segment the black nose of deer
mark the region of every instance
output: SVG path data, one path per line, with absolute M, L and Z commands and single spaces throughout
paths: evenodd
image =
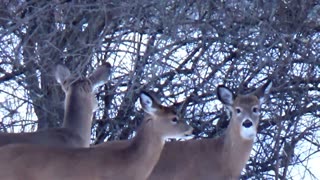
M 241 124 L 245 127 L 248 128 L 252 126 L 253 125 L 251 121 L 247 119 L 248 120 L 246 120 Z

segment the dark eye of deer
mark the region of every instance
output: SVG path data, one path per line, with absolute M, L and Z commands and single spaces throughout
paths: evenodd
M 259 109 L 255 107 L 251 110 L 255 113 L 258 113 L 259 111 Z
M 176 117 L 172 119 L 172 122 L 176 124 L 177 122 L 178 124 L 178 118 Z
M 237 114 L 241 113 L 241 110 L 238 108 L 236 108 L 236 110 Z

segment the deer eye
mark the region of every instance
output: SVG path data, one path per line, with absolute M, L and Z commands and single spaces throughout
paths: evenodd
M 260 110 L 256 107 L 253 107 L 252 111 L 255 113 L 258 113 L 259 111 Z
M 171 123 L 177 124 L 178 123 L 178 119 L 179 118 L 175 117 L 171 120 L 173 122 Z
M 241 113 L 241 109 L 240 108 L 236 108 L 236 113 L 239 114 Z

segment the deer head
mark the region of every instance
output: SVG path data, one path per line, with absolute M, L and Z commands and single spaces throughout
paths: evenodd
M 231 112 L 232 116 L 232 121 L 231 119 L 230 125 L 233 130 L 238 131 L 243 139 L 252 140 L 254 139 L 257 133 L 257 129 L 260 117 L 260 107 L 263 102 L 265 98 L 265 94 L 269 94 L 270 90 L 272 86 L 272 82 L 270 81 L 252 93 L 244 95 L 236 95 L 229 89 L 223 85 L 219 85 L 217 89 L 217 94 L 218 98 L 227 108 Z
M 140 102 L 143 109 L 147 114 L 146 118 L 151 118 L 156 120 L 152 123 L 154 123 L 155 131 L 156 132 L 160 134 L 163 134 L 162 137 L 165 141 L 165 139 L 174 138 L 180 138 L 184 136 L 182 135 L 188 135 L 192 133 L 192 128 L 188 125 L 185 123 L 181 121 L 174 108 L 175 107 L 168 107 L 160 105 L 153 95 L 144 91 L 142 91 L 140 97 Z
M 74 134 L 78 134 L 81 138 L 83 142 L 81 146 L 89 147 L 90 142 L 91 130 L 91 126 L 93 113 L 97 107 L 97 102 L 95 98 L 94 91 L 97 87 L 107 82 L 109 78 L 111 71 L 111 66 L 108 62 L 100 66 L 91 74 L 87 77 L 78 77 L 74 75 L 71 75 L 70 70 L 66 67 L 62 65 L 57 65 L 55 75 L 57 81 L 61 86 L 65 94 L 65 112 L 64 119 L 62 127 L 72 130 Z

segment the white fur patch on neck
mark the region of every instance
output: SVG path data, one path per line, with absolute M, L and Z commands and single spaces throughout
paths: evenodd
M 247 128 L 248 127 L 241 126 L 241 128 L 240 132 L 243 139 L 250 140 L 254 140 L 256 136 L 257 132 L 255 128 L 253 127 L 255 126 L 251 126 Z

